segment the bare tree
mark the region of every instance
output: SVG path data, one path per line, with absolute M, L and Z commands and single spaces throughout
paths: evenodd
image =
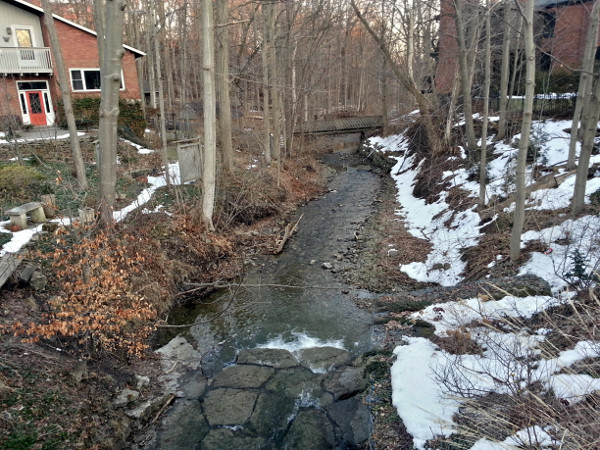
M 351 5 L 360 21 L 368 32 L 378 45 L 381 51 L 399 82 L 407 91 L 411 93 L 417 102 L 425 129 L 427 142 L 433 154 L 439 154 L 443 149 L 438 134 L 438 130 L 434 123 L 433 116 L 432 118 L 434 108 L 430 100 L 419 88 L 414 80 L 406 70 L 402 70 L 392 56 L 390 50 L 385 43 L 371 26 L 361 12 L 354 0 L 351 0 Z
M 510 241 L 510 257 L 512 262 L 516 261 L 520 255 L 521 236 L 524 224 L 525 216 L 526 181 L 526 161 L 533 115 L 533 103 L 535 92 L 535 46 L 533 36 L 534 0 L 526 0 L 523 5 L 517 2 L 519 8 L 523 17 L 523 23 L 526 65 L 526 79 L 525 98 L 522 123 L 521 128 L 521 137 L 519 143 L 516 172 L 516 189 L 515 208 L 513 216 L 513 224 Z
M 59 86 L 63 103 L 70 139 L 70 144 L 73 156 L 78 186 L 80 190 L 85 190 L 88 186 L 84 163 L 80 147 L 80 143 L 73 111 L 69 81 L 67 76 L 67 72 L 53 18 L 52 11 L 49 0 L 42 0 L 42 4 L 44 11 L 44 19 L 50 40 L 51 44 L 51 49 L 55 60 Z
M 486 155 L 487 147 L 487 138 L 489 111 L 489 104 L 491 77 L 491 7 L 490 0 L 486 0 L 485 40 L 484 75 L 484 106 L 482 122 L 481 144 L 480 157 L 480 177 L 479 203 L 482 208 L 485 204 L 486 184 L 486 177 L 487 159 Z
M 511 14 L 510 0 L 504 3 L 503 18 L 503 23 L 504 27 L 503 32 L 500 87 L 499 92 L 499 117 L 498 132 L 496 136 L 496 140 L 504 139 L 506 137 L 507 129 L 508 86 L 509 84 L 510 60 L 511 36 L 513 27 L 510 22 Z
M 470 152 L 474 152 L 477 146 L 476 142 L 473 118 L 473 109 L 471 92 L 473 71 L 469 69 L 475 55 L 474 47 L 477 40 L 479 26 L 471 23 L 468 33 L 466 29 L 467 25 L 465 15 L 465 0 L 455 0 L 454 2 L 456 17 L 455 15 L 457 33 L 458 49 L 458 57 L 460 73 L 460 80 L 463 97 L 463 106 L 467 137 L 467 147 Z
M 204 119 L 204 152 L 203 175 L 202 219 L 208 231 L 214 231 L 213 217 L 215 200 L 216 182 L 216 110 L 214 44 L 213 8 L 211 0 L 202 0 L 201 6 L 202 10 L 203 56 L 203 79 Z
M 100 0 L 95 0 L 95 7 L 96 22 L 100 24 L 101 28 L 98 32 L 98 45 L 100 56 L 102 81 L 101 86 L 101 98 L 99 116 L 100 169 L 100 218 L 103 225 L 108 226 L 113 225 L 113 206 L 115 197 L 116 179 L 116 157 L 118 140 L 117 133 L 119 110 L 119 92 L 121 80 L 121 62 L 124 55 L 123 42 L 123 23 L 125 4 L 124 0 L 106 0 L 106 4 Z
M 584 52 L 584 57 L 582 63 L 580 79 L 579 83 L 575 110 L 572 122 L 570 143 L 567 164 L 567 169 L 571 170 L 575 168 L 575 159 L 576 145 L 579 139 L 580 120 L 584 114 L 591 106 L 591 98 L 597 41 L 600 19 L 600 1 L 595 1 L 590 14 L 590 20 L 587 31 Z
M 229 17 L 228 0 L 222 0 L 217 3 L 217 42 L 218 46 L 217 59 L 218 72 L 217 83 L 217 98 L 220 109 L 220 114 L 218 123 L 219 141 L 220 146 L 223 157 L 223 167 L 226 173 L 231 174 L 233 171 L 233 156 L 231 120 L 230 82 L 229 69 L 229 28 L 228 23 Z

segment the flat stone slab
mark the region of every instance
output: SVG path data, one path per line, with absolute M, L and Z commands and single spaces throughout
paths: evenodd
M 10 209 L 5 212 L 8 216 L 17 216 L 22 214 L 26 214 L 30 212 L 39 208 L 42 208 L 42 204 L 38 202 L 30 202 L 23 205 L 18 206 Z
M 315 372 L 324 372 L 343 365 L 349 364 L 353 358 L 351 353 L 346 350 L 334 347 L 314 347 L 300 350 L 298 353 L 301 364 Z
M 271 367 L 250 365 L 236 365 L 225 368 L 222 372 L 217 374 L 213 380 L 213 384 L 215 387 L 232 388 L 258 388 L 261 386 L 274 374 L 275 370 Z
M 262 440 L 258 438 L 246 436 L 232 430 L 223 428 L 211 430 L 198 447 L 192 447 L 202 450 L 231 449 L 257 449 L 264 448 Z
M 283 349 L 259 348 L 241 350 L 237 357 L 237 364 L 253 364 L 274 367 L 272 368 L 280 369 L 294 367 L 299 365 L 298 361 L 291 352 Z
M 253 411 L 258 395 L 258 391 L 251 391 L 235 389 L 217 389 L 209 392 L 207 396 L 203 399 L 204 411 L 207 420 L 211 426 L 228 425 L 232 426 L 237 425 L 241 425 L 249 419 Z

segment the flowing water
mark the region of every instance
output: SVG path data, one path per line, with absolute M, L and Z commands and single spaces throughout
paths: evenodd
M 321 354 L 308 365 L 309 354 L 300 354 L 302 348 L 319 347 L 343 349 L 355 356 L 371 348 L 372 314 L 355 306 L 355 298 L 370 294 L 355 290 L 338 280 L 335 274 L 348 268 L 342 257 L 352 246 L 360 225 L 373 212 L 372 205 L 380 187 L 379 177 L 366 166 L 356 165 L 357 157 L 344 151 L 327 156 L 324 162 L 335 168 L 336 173 L 329 185 L 329 192 L 301 209 L 296 217 L 302 216 L 296 234 L 288 241 L 282 254 L 259 259 L 236 287 L 218 292 L 196 305 L 177 308 L 170 315 L 170 323 L 195 323 L 182 335 L 202 353 L 201 378 L 207 380 L 197 392 L 174 408 L 160 428 L 155 448 L 219 448 L 227 442 L 226 448 L 328 448 L 357 448 L 364 434 L 360 424 L 351 429 L 349 423 L 370 420 L 360 401 L 349 393 L 336 394 L 331 382 L 325 366 L 315 369 Z M 295 369 L 276 363 L 255 362 L 247 366 L 234 366 L 239 351 L 258 348 L 286 348 L 302 363 Z M 208 411 L 218 395 L 233 394 L 251 396 L 248 414 L 229 421 L 227 410 L 219 420 Z M 238 373 L 242 387 L 226 377 L 233 372 L 257 367 L 265 372 L 265 376 L 252 385 L 255 374 Z M 287 383 L 302 373 L 302 388 L 295 392 L 296 387 L 274 388 L 277 376 Z M 267 403 L 273 417 L 257 420 L 259 405 Z M 346 374 L 334 376 L 349 378 L 351 362 L 345 361 Z M 274 423 L 265 427 L 260 420 Z M 198 383 L 199 375 L 190 377 Z

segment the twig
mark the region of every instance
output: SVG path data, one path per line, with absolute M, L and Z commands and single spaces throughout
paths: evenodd
M 163 405 L 150 423 L 152 424 L 153 423 L 157 421 L 160 416 L 169 405 L 175 398 L 175 394 L 170 394 L 169 396 Z
M 173 372 L 175 369 L 178 363 L 178 361 L 175 361 L 171 368 L 166 371 L 165 370 L 165 374 L 167 374 L 167 375 Z

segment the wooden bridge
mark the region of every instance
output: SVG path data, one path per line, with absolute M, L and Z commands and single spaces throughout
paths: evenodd
M 298 127 L 297 134 L 333 134 L 356 133 L 363 133 L 369 131 L 374 131 L 382 128 L 382 116 L 361 116 L 359 117 L 353 117 L 318 121 L 305 123 Z

